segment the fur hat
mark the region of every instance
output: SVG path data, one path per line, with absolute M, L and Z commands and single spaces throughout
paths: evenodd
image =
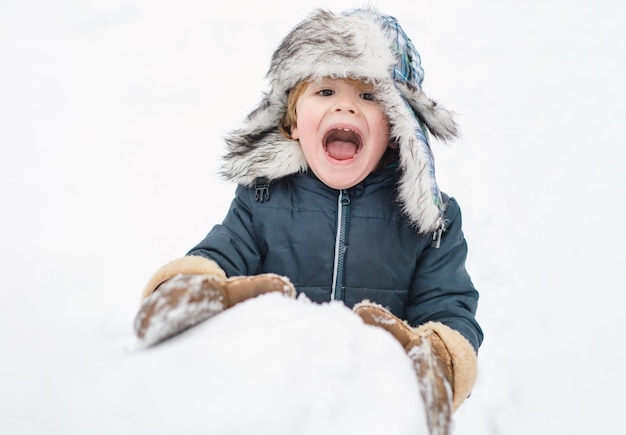
M 290 89 L 303 80 L 317 80 L 325 77 L 362 79 L 374 85 L 376 94 L 391 125 L 390 136 L 399 146 L 399 165 L 401 172 L 398 188 L 398 199 L 405 213 L 420 233 L 438 232 L 443 229 L 443 205 L 435 177 L 433 158 L 428 141 L 427 131 L 443 141 L 457 137 L 457 126 L 451 113 L 426 96 L 422 91 L 423 72 L 419 54 L 394 17 L 381 14 L 372 9 L 357 9 L 338 14 L 323 10 L 318 10 L 294 27 L 274 53 L 267 76 L 271 87 L 257 108 L 249 114 L 242 128 L 233 132 L 227 138 L 228 152 L 223 159 L 222 176 L 243 185 L 252 185 L 257 177 L 276 179 L 309 169 L 298 140 L 286 139 L 278 130 L 287 108 L 287 99 Z

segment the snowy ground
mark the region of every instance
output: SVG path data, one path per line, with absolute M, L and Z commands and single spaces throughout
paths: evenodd
M 204 1 L 94 0 L 0 2 L 0 201 L 0 263 L 4 280 L 0 310 L 0 432 L 9 434 L 192 433 L 343 433 L 346 421 L 360 422 L 359 434 L 380 433 L 380 422 L 396 425 L 388 433 L 409 433 L 420 421 L 412 412 L 414 387 L 401 354 L 391 341 L 335 305 L 315 306 L 270 297 L 247 303 L 178 340 L 149 352 L 134 350 L 131 327 L 142 286 L 157 266 L 183 254 L 223 217 L 234 188 L 213 176 L 225 133 L 235 127 L 260 98 L 270 54 L 287 31 L 316 6 L 341 10 L 362 4 L 348 1 L 230 2 L 217 8 Z M 622 434 L 621 392 L 625 391 L 623 337 L 626 189 L 623 129 L 626 119 L 625 3 L 575 0 L 406 2 L 380 1 L 381 10 L 397 17 L 422 54 L 427 93 L 458 113 L 465 137 L 449 148 L 435 143 L 440 184 L 460 201 L 470 248 L 469 269 L 482 295 L 478 316 L 487 336 L 479 356 L 479 380 L 472 396 L 455 416 L 455 435 L 553 433 Z M 269 419 L 253 413 L 267 410 Z M 320 340 L 333 330 L 333 340 Z

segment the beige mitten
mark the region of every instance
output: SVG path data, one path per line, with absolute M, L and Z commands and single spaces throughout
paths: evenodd
M 390 332 L 402 345 L 413 363 L 426 409 L 427 418 L 431 434 L 449 434 L 452 411 L 457 409 L 470 392 L 476 377 L 476 356 L 470 343 L 457 332 L 439 322 L 429 322 L 414 329 L 380 305 L 369 302 L 361 302 L 352 309 L 368 324 L 378 326 Z
M 144 298 L 135 320 L 134 326 L 137 335 L 145 344 L 150 345 L 157 343 L 205 320 L 240 302 L 266 293 L 277 292 L 295 298 L 295 288 L 287 278 L 274 274 L 263 274 L 255 276 L 226 278 L 224 273 L 213 261 L 198 257 L 186 257 L 170 263 L 157 271 L 144 291 Z M 184 271 L 176 274 L 175 271 Z

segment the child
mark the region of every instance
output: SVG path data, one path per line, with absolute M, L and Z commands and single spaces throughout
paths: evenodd
M 443 140 L 457 137 L 457 126 L 449 112 L 424 95 L 421 89 L 423 74 L 418 53 L 395 19 L 367 8 L 336 14 L 319 10 L 292 29 L 274 54 L 268 74 L 271 89 L 241 129 L 228 136 L 228 153 L 224 158 L 223 175 L 239 184 L 227 217 L 185 256 L 160 268 L 147 285 L 135 325 L 138 336 L 148 343 L 157 342 L 244 300 L 269 292 L 280 292 L 291 297 L 302 292 L 315 302 L 341 300 L 368 323 L 387 329 L 404 346 L 415 365 L 424 398 L 440 411 L 428 415 L 431 428 L 446 433 L 450 413 L 466 399 L 476 378 L 476 353 L 484 337 L 475 317 L 478 295 L 464 266 L 467 252 L 457 201 L 438 191 L 427 132 Z

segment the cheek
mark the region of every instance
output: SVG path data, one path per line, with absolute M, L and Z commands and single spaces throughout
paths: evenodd
M 298 117 L 296 121 L 296 125 L 292 129 L 292 137 L 301 141 L 310 141 L 314 140 L 317 130 L 316 117 L 314 113 L 313 113 L 305 107 L 304 109 L 298 112 Z
M 390 126 L 386 119 L 386 118 L 379 121 L 376 126 L 376 142 L 385 148 L 390 145 L 389 140 L 390 142 Z

